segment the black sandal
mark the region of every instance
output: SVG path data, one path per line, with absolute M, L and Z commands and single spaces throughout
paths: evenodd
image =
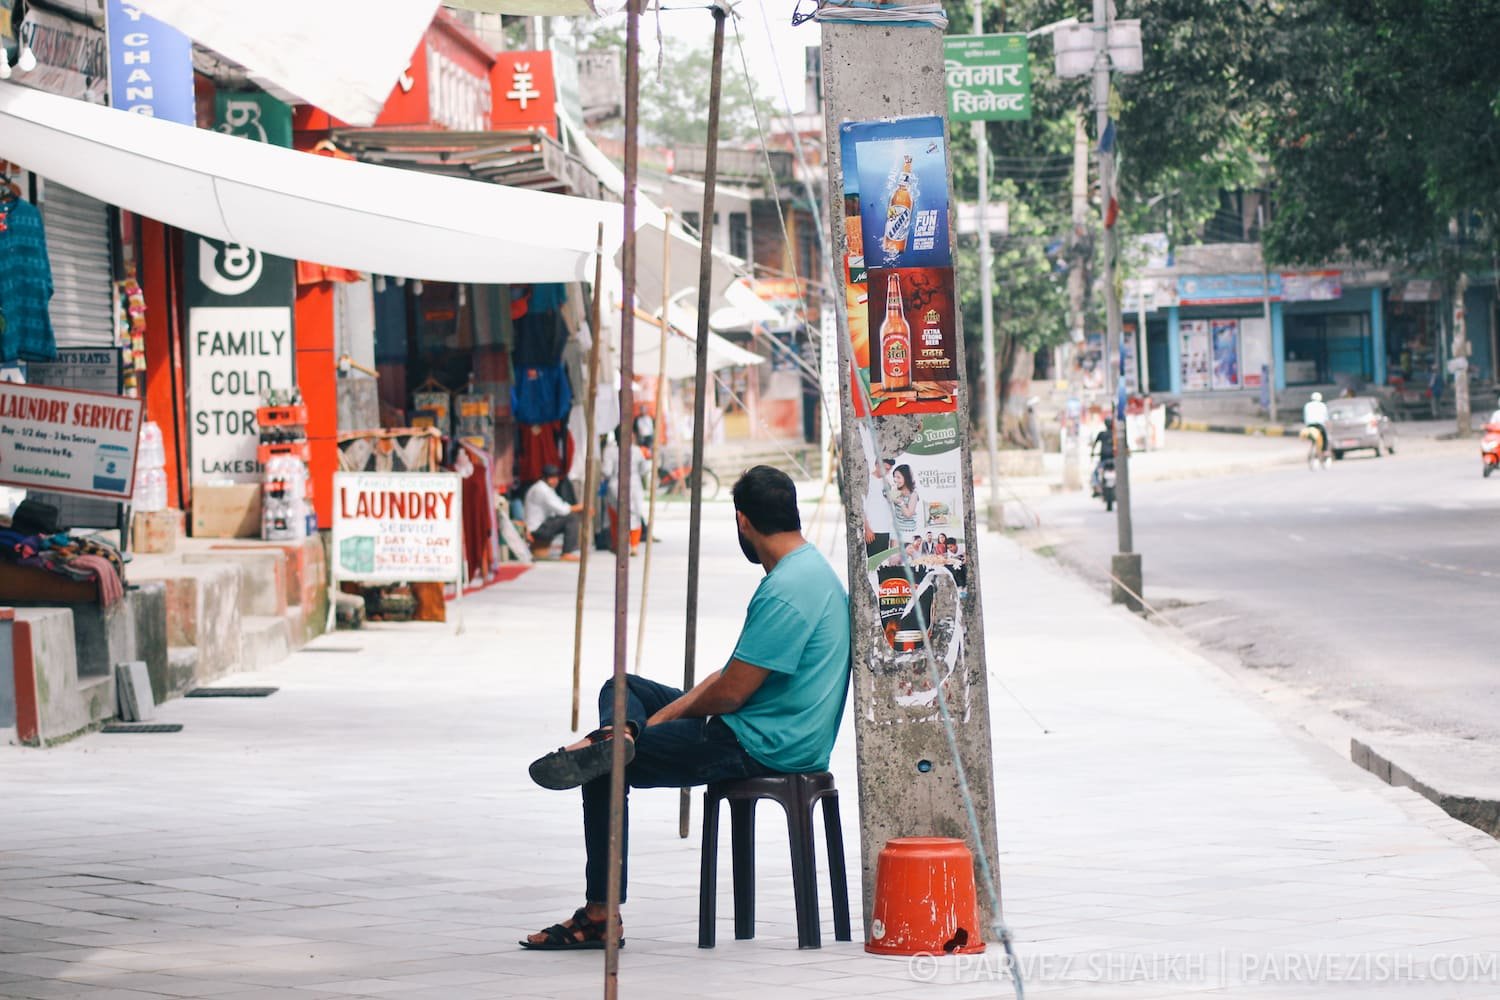
M 587 734 L 588 745 L 574 750 L 560 748 L 534 761 L 529 768 L 530 777 L 538 786 L 554 790 L 564 790 L 580 786 L 610 771 L 613 757 L 612 733 L 610 729 L 601 728 Z M 635 753 L 634 739 L 627 739 L 624 748 L 624 760 L 627 765 L 633 760 Z
M 549 951 L 558 950 L 603 950 L 606 946 L 607 929 L 605 921 L 597 921 L 590 918 L 585 908 L 580 908 L 572 915 L 572 927 L 561 924 L 550 925 L 541 932 L 547 936 L 544 942 L 535 942 L 524 939 L 518 942 L 524 949 Z M 624 947 L 625 941 L 623 937 L 618 942 L 620 947 Z

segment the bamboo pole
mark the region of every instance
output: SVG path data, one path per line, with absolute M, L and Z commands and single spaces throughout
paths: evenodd
M 636 210 L 638 178 L 639 62 L 640 0 L 628 0 L 627 11 L 625 90 L 624 223 L 622 301 L 625 305 L 620 329 L 620 406 L 622 415 L 619 444 L 622 461 L 634 445 L 633 396 L 635 314 L 634 309 L 637 261 Z M 605 1000 L 618 1000 L 621 883 L 624 855 L 625 789 L 625 739 L 613 739 L 611 760 L 607 907 L 604 989 Z M 616 531 L 616 553 L 613 682 L 614 705 L 613 718 L 623 725 L 627 714 L 627 676 L 626 672 L 629 584 L 629 530 Z M 617 504 L 623 513 L 630 509 L 631 475 L 619 476 Z
M 590 320 L 592 336 L 588 366 L 587 389 L 584 401 L 585 445 L 585 473 L 577 588 L 570 728 L 576 733 L 580 727 L 581 649 L 587 570 L 593 532 L 593 508 L 597 501 L 597 487 L 599 470 L 598 437 L 594 430 L 596 398 L 602 339 L 602 284 L 604 228 L 601 222 L 598 231 L 595 277 L 593 288 Z
M 647 483 L 649 494 L 648 514 L 644 528 L 644 557 L 634 670 L 636 674 L 640 673 L 644 643 L 651 564 L 660 451 L 661 427 L 660 421 L 666 370 L 667 343 L 670 324 L 668 309 L 670 301 L 670 259 L 672 212 L 669 207 L 665 212 L 666 219 L 663 246 L 662 295 L 662 319 L 660 330 L 658 375 L 654 392 L 653 423 L 654 430 L 651 454 L 650 471 Z
M 704 455 L 707 393 L 709 389 L 708 357 L 710 293 L 709 288 L 712 270 L 712 253 L 723 57 L 727 11 L 717 3 L 710 9 L 715 22 L 708 114 L 705 174 L 697 312 L 695 387 L 686 613 L 686 624 L 683 691 L 691 690 L 695 684 L 702 501 L 702 471 Z M 679 836 L 684 839 L 689 835 L 690 801 L 689 790 L 683 789 L 680 794 L 679 815 Z

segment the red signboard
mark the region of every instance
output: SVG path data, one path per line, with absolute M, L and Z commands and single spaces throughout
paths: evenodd
M 500 52 L 491 71 L 494 128 L 502 130 L 541 128 L 555 138 L 557 134 L 556 89 L 552 53 L 544 51 Z

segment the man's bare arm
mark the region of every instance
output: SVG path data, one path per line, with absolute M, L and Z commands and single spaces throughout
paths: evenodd
M 648 726 L 683 718 L 700 718 L 737 711 L 760 687 L 771 671 L 732 658 L 727 666 L 696 685 L 693 689 L 660 710 L 648 720 Z

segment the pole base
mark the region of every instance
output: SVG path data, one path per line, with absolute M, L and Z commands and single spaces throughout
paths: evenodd
M 1112 603 L 1126 605 L 1132 612 L 1139 612 L 1143 610 L 1141 598 L 1143 587 L 1142 556 L 1137 553 L 1117 553 L 1111 557 L 1111 593 Z

